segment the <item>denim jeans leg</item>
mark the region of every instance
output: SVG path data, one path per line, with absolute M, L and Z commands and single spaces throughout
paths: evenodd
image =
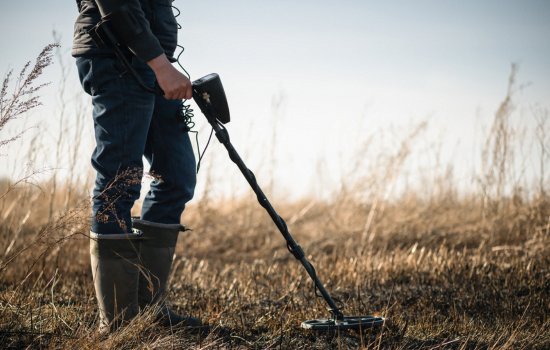
M 171 224 L 180 223 L 180 218 L 186 203 L 193 198 L 196 181 L 195 159 L 189 136 L 184 125 L 178 115 L 178 111 L 181 106 L 182 100 L 167 100 L 161 96 L 157 96 L 155 100 L 155 106 L 147 138 L 145 156 L 151 167 L 151 172 L 159 178 L 153 181 L 143 203 L 141 215 L 141 219 L 158 223 Z
M 143 156 L 149 127 L 155 106 L 155 96 L 142 90 L 134 81 L 115 57 L 90 56 L 77 58 L 77 65 L 82 85 L 85 91 L 92 96 L 93 112 L 96 146 L 92 156 L 92 166 L 97 171 L 92 208 L 92 231 L 101 234 L 131 232 L 131 209 L 135 200 L 139 198 L 143 165 Z M 138 72 L 146 84 L 152 85 L 155 79 L 152 70 L 145 64 L 133 57 L 132 65 Z

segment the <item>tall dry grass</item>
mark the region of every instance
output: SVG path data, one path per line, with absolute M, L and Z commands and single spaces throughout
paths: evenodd
M 508 92 L 495 116 L 480 156 L 482 165 L 469 192 L 458 192 L 451 164 L 427 176 L 423 189 L 410 188 L 394 193 L 420 135 L 430 126 L 425 121 L 414 126 L 400 139 L 393 139 L 395 147 L 372 154 L 374 139 L 365 139 L 340 188 L 328 200 L 312 197 L 294 201 L 277 200 L 274 204 L 298 242 L 302 246 L 330 293 L 346 302 L 346 315 L 378 313 L 392 321 L 380 329 L 344 332 L 317 333 L 299 328 L 300 321 L 328 316 L 323 301 L 315 298 L 311 281 L 286 250 L 283 239 L 253 196 L 223 199 L 206 196 L 186 209 L 182 220 L 192 230 L 180 235 L 171 276 L 170 303 L 177 312 L 196 315 L 211 326 L 208 332 L 193 335 L 180 329 L 156 329 L 149 314 L 141 315 L 127 327 L 108 337 L 97 334 L 98 315 L 89 263 L 88 240 L 90 199 L 85 190 L 88 177 L 70 173 L 69 179 L 37 180 L 38 186 L 14 186 L 14 179 L 0 181 L 0 193 L 6 193 L 0 205 L 0 347 L 4 348 L 259 349 L 550 349 L 550 207 L 547 172 L 550 135 L 547 112 L 541 108 L 532 110 L 537 122 L 534 132 L 541 170 L 529 192 L 515 174 L 517 142 L 525 142 L 509 122 L 514 110 L 514 72 Z M 81 150 L 68 148 L 80 131 L 79 126 L 58 139 L 56 149 L 71 165 Z M 271 141 L 276 146 L 276 134 Z

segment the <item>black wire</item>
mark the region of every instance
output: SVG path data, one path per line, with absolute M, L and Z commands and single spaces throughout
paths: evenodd
M 181 11 L 179 9 L 172 5 L 171 7 L 177 11 L 179 12 L 175 15 L 174 16 L 176 19 L 181 13 Z M 176 22 L 178 29 L 178 30 L 182 28 L 180 24 L 176 21 Z
M 184 123 L 186 126 L 186 131 L 190 131 L 195 125 L 194 121 L 192 119 L 194 116 L 193 109 L 190 108 L 190 105 L 185 105 L 184 103 L 188 100 L 183 100 L 181 105 L 179 106 L 180 112 L 180 116 L 181 120 L 180 121 Z
M 312 272 L 312 275 L 316 278 L 313 278 L 314 290 L 314 295 L 319 298 L 321 298 L 326 301 L 323 295 L 318 293 L 318 289 L 314 279 L 318 278 L 314 266 L 308 261 L 310 267 Z M 329 313 L 330 311 L 331 313 L 336 312 L 345 308 L 345 303 L 336 297 L 330 296 L 331 299 L 335 302 L 336 302 L 340 303 L 340 307 L 338 307 L 334 310 L 335 309 L 329 309 Z M 292 251 L 287 243 L 287 248 L 292 254 Z
M 177 113 L 178 113 L 178 117 L 181 123 L 185 124 L 184 131 L 186 132 L 195 134 L 197 149 L 198 153 L 200 149 L 198 138 L 198 131 L 190 130 L 196 125 L 192 119 L 194 117 L 193 110 L 190 105 L 184 105 L 187 100 L 183 100 L 182 104 L 180 104 Z
M 199 156 L 196 172 L 198 173 L 200 168 L 201 161 L 207 149 L 210 142 L 212 136 L 213 128 L 211 132 L 206 146 L 201 155 L 200 148 L 198 138 L 198 131 L 194 131 L 191 129 L 195 127 L 195 123 L 192 119 L 194 116 L 193 110 L 190 105 L 191 104 L 186 105 L 187 100 L 183 100 L 177 111 L 179 119 L 185 126 L 184 130 L 187 132 L 195 133 L 196 142 L 197 148 L 197 152 Z M 189 73 L 182 65 L 180 61 L 181 56 L 185 50 L 185 48 L 177 43 L 177 47 L 181 48 L 181 50 L 176 58 L 176 61 L 181 69 L 183 70 L 189 79 L 191 78 Z M 180 16 L 181 12 L 176 6 L 171 7 L 178 12 L 173 16 L 176 18 Z M 176 21 L 177 26 L 179 30 L 183 27 Z
M 183 71 L 185 72 L 189 79 L 190 79 L 190 75 L 187 71 L 181 64 L 179 60 L 181 55 L 182 55 L 185 50 L 186 49 L 182 46 L 178 44 L 177 43 L 177 47 L 181 48 L 181 50 L 176 59 L 178 64 Z
M 182 70 L 186 73 L 189 79 L 190 79 L 190 75 L 187 71 L 181 64 L 179 60 L 181 55 L 182 55 L 185 50 L 186 49 L 182 46 L 178 44 L 177 43 L 177 47 L 181 48 L 181 50 L 176 59 L 178 64 Z M 179 12 L 175 15 L 174 16 L 176 19 L 181 13 L 181 11 L 177 8 L 174 6 L 172 6 L 172 8 Z M 179 31 L 183 27 L 176 21 L 176 23 Z
M 197 175 L 200 169 L 200 164 L 203 157 L 207 149 L 212 137 L 214 130 L 215 129 L 212 129 L 210 135 L 208 139 L 208 141 L 202 153 L 199 157 L 199 160 L 197 166 Z

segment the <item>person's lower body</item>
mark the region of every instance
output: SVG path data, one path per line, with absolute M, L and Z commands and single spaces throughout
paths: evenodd
M 159 225 L 178 225 L 186 203 L 193 197 L 196 180 L 194 155 L 188 135 L 178 116 L 178 110 L 181 104 L 181 100 L 170 100 L 146 92 L 138 86 L 116 57 L 85 56 L 76 58 L 80 80 L 85 91 L 92 96 L 93 112 L 96 146 L 92 156 L 92 165 L 97 172 L 92 209 L 92 238 L 94 247 L 92 261 L 96 259 L 94 279 L 103 279 L 108 283 L 117 283 L 106 277 L 109 273 L 108 262 L 109 251 L 117 253 L 110 235 L 134 237 L 132 231 L 131 210 L 135 201 L 139 198 L 143 173 L 143 156 L 150 163 L 150 175 L 154 178 L 142 204 L 141 220 Z M 134 297 L 128 297 L 124 305 L 115 302 L 116 308 L 112 310 L 102 310 L 102 317 L 106 323 L 125 310 L 133 309 L 137 302 Z M 155 79 L 154 74 L 147 65 L 132 57 L 132 65 L 147 85 L 152 85 Z M 119 278 L 115 299 L 122 287 L 132 296 L 137 288 L 133 273 L 135 269 L 128 268 L 127 263 L 118 263 L 127 267 L 128 273 L 127 283 Z M 109 296 L 101 294 L 96 288 L 98 300 Z M 148 263 L 139 255 L 141 265 L 147 267 Z M 123 258 L 126 262 L 134 260 L 132 256 Z M 126 311 L 126 319 L 134 313 Z M 164 267 L 169 270 L 171 264 Z

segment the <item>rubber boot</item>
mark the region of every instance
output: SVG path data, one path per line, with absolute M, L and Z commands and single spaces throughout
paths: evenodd
M 141 232 L 136 232 L 129 234 L 98 234 L 91 232 L 90 248 L 92 272 L 100 314 L 100 320 L 99 331 L 113 332 L 137 315 L 139 311 L 138 307 L 139 255 Z
M 179 232 L 182 226 L 178 224 L 161 224 L 133 218 L 133 228 L 142 231 L 143 237 L 141 244 L 141 261 L 144 267 L 144 273 L 140 274 L 139 281 L 138 303 L 141 310 L 148 306 L 151 307 L 158 307 L 159 311 L 157 318 L 159 325 L 166 327 L 176 326 L 191 327 L 200 327 L 200 322 L 198 318 L 189 316 L 182 316 L 174 312 L 166 305 L 165 298 L 166 286 L 174 254 Z

